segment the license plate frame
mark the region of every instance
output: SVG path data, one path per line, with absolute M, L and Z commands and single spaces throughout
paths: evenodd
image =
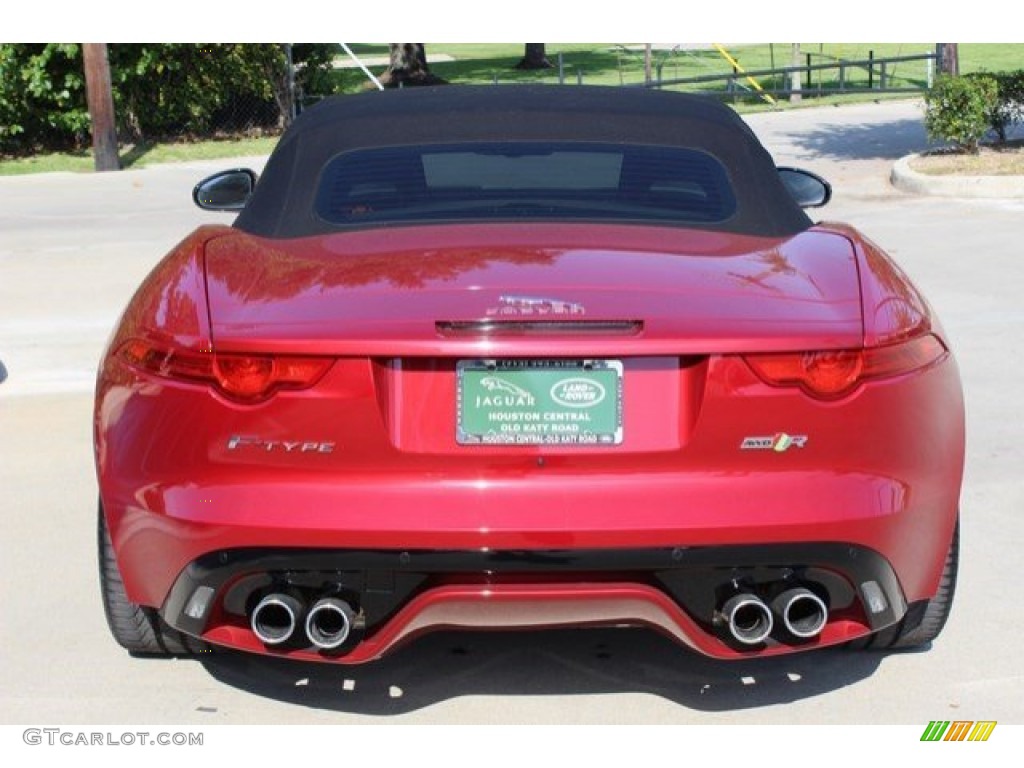
M 470 446 L 579 446 L 614 447 L 623 443 L 623 365 L 621 360 L 605 359 L 465 359 L 456 363 L 456 440 L 458 444 Z

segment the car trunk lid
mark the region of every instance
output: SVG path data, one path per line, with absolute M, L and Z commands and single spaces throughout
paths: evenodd
M 270 240 L 235 232 L 208 243 L 206 260 L 213 338 L 218 349 L 341 355 L 459 356 L 492 347 L 499 335 L 505 355 L 543 355 L 558 339 L 572 338 L 574 354 L 696 354 L 836 348 L 860 345 L 863 333 L 856 265 L 850 242 L 840 235 L 813 229 L 785 240 L 732 235 L 683 228 L 539 223 L 535 224 L 448 225 L 367 230 L 291 240 Z

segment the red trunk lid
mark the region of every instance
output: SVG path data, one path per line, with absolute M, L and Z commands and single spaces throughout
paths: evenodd
M 495 351 L 511 356 L 549 354 L 556 343 L 560 354 L 643 355 L 838 348 L 860 345 L 863 332 L 854 250 L 844 236 L 816 228 L 784 241 L 668 227 L 532 223 L 474 225 L 441 225 L 369 230 L 290 240 L 269 240 L 235 232 L 208 243 L 206 262 L 214 344 L 221 350 L 372 356 L 458 356 Z M 527 332 L 496 341 L 459 324 L 478 321 L 538 323 L 564 321 L 558 333 Z M 442 333 L 447 323 L 456 323 L 461 333 Z M 636 323 L 606 328 L 600 321 Z

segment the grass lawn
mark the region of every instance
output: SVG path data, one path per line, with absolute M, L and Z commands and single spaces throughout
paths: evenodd
M 644 83 L 644 44 L 616 43 L 546 44 L 547 57 L 556 67 L 537 71 L 516 70 L 515 65 L 523 55 L 523 44 L 428 44 L 426 50 L 431 69 L 439 76 L 455 84 L 535 82 L 558 84 L 560 59 L 562 79 L 568 84 L 633 85 Z M 155 163 L 264 154 L 272 150 L 277 138 L 147 145 L 122 149 L 122 166 L 139 167 Z M 659 46 L 653 53 L 653 66 L 665 80 L 731 72 L 733 66 L 715 49 L 709 45 L 689 48 Z M 881 43 L 837 44 L 801 43 L 800 64 L 819 64 L 831 61 L 891 57 L 926 53 L 935 49 L 932 43 Z M 960 44 L 961 72 L 1024 70 L 1024 44 Z M 56 171 L 91 171 L 93 158 L 89 152 L 38 155 L 30 158 L 0 159 L 0 175 Z M 789 43 L 742 45 L 722 44 L 744 70 L 753 71 L 790 65 L 793 45 Z M 925 61 L 890 64 L 886 73 L 892 86 L 925 89 L 928 78 Z M 339 66 L 334 73 L 336 91 L 352 94 L 372 87 L 360 69 Z M 785 100 L 773 106 L 752 93 L 745 82 L 735 94 L 727 97 L 740 111 L 791 108 Z M 801 107 L 893 97 L 881 94 L 863 94 L 804 98 Z M 823 74 L 814 71 L 809 82 L 804 77 L 804 88 L 812 92 L 818 87 L 836 87 L 835 70 Z M 387 57 L 386 43 L 350 45 L 360 57 Z M 868 71 L 851 67 L 846 70 L 846 85 L 866 86 Z M 763 88 L 783 87 L 782 79 L 758 79 Z M 702 86 L 724 92 L 724 83 L 709 83 Z M 383 73 L 385 66 L 370 66 L 375 73 Z M 680 89 L 696 90 L 696 86 L 676 86 Z M 348 57 L 340 56 L 337 63 L 342 64 Z
M 426 50 L 432 71 L 453 83 L 559 82 L 559 70 L 523 71 L 514 68 L 524 53 L 522 44 L 439 44 L 428 44 Z M 644 79 L 644 51 L 641 43 L 605 43 L 569 44 L 547 43 L 548 60 L 557 65 L 561 53 L 563 82 L 607 85 L 642 84 Z M 935 50 L 932 43 L 868 43 L 844 44 L 800 43 L 800 64 L 822 64 L 842 60 L 851 61 L 927 54 Z M 667 80 L 731 72 L 733 66 L 710 44 L 692 48 L 658 46 L 653 52 L 653 67 Z M 963 72 L 1024 69 L 1024 44 L 960 44 L 961 68 Z M 792 62 L 792 43 L 721 44 L 743 69 L 752 71 L 789 66 Z M 927 85 L 926 61 L 890 64 L 886 72 L 893 86 L 923 88 Z M 367 89 L 368 81 L 358 69 L 340 69 L 338 73 L 338 88 L 345 93 Z M 359 56 L 386 56 L 388 48 L 384 44 L 351 46 Z M 838 85 L 836 71 L 814 73 L 809 87 Z M 867 86 L 867 70 L 852 67 L 846 74 L 848 85 Z M 762 87 L 784 87 L 780 77 L 776 82 L 761 82 Z M 455 60 L 430 60 L 442 54 Z M 701 87 L 723 89 L 720 84 L 711 83 Z M 379 75 L 384 66 L 370 67 Z
M 270 154 L 277 141 L 276 135 L 262 138 L 170 143 L 159 143 L 123 146 L 119 152 L 122 168 L 143 167 L 149 164 Z M 67 153 L 50 153 L 21 158 L 5 159 L 0 162 L 0 176 L 60 171 L 69 172 L 91 172 L 94 166 L 91 150 Z
M 936 151 L 913 158 L 910 162 L 910 167 L 915 171 L 929 175 L 993 176 L 1012 175 L 1024 175 L 1024 140 L 1014 140 L 1002 145 L 982 145 L 977 155 L 961 154 L 945 151 Z

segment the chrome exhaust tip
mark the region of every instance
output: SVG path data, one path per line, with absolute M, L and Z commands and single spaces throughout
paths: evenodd
M 341 646 L 349 636 L 355 616 L 353 608 L 346 602 L 340 599 L 331 597 L 321 599 L 312 606 L 306 618 L 305 628 L 308 639 L 316 647 L 322 650 L 330 650 Z
M 809 639 L 819 635 L 827 622 L 828 610 L 824 602 L 813 592 L 803 587 L 795 587 L 780 593 L 772 602 L 772 609 L 781 619 L 786 631 L 796 638 Z
M 265 596 L 252 611 L 250 622 L 253 633 L 266 645 L 278 645 L 287 641 L 294 633 L 302 608 L 301 602 L 294 596 L 283 593 L 272 593 Z
M 748 593 L 739 593 L 730 598 L 722 607 L 721 612 L 732 636 L 739 642 L 746 645 L 755 645 L 764 641 L 771 633 L 773 626 L 772 612 L 766 604 L 758 596 Z

